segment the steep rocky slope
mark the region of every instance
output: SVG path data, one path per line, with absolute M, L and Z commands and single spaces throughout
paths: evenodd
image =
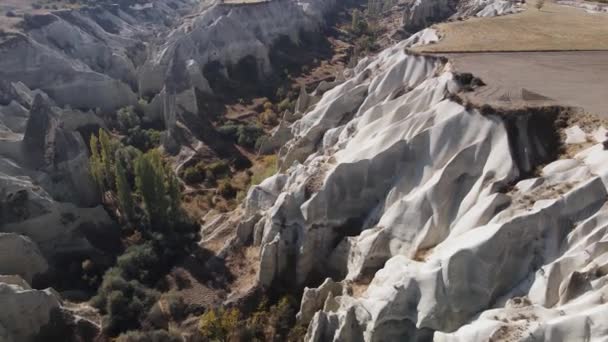
M 261 82 L 274 71 L 269 49 L 284 36 L 296 44 L 304 33 L 320 31 L 336 2 L 330 1 L 279 1 L 249 5 L 183 0 L 159 0 L 142 4 L 124 1 L 117 5 L 102 4 L 71 9 L 26 13 L 18 26 L 0 33 L 0 233 L 0 272 L 1 302 L 9 304 L 0 316 L 0 340 L 19 341 L 29 338 L 50 322 L 53 311 L 60 307 L 60 296 L 49 290 L 31 290 L 30 284 L 38 288 L 53 285 L 69 291 L 74 286 L 66 271 L 80 267 L 80 261 L 89 259 L 98 265 L 108 264 L 107 255 L 120 247 L 120 229 L 100 204 L 100 195 L 89 175 L 87 140 L 93 130 L 109 127 L 106 119 L 121 107 L 138 104 L 143 109 L 146 121 L 166 126 L 165 147 L 168 152 L 179 152 L 187 144 L 185 159 L 208 142 L 220 157 L 240 154 L 231 144 L 224 144 L 208 118 L 199 108 L 199 98 L 213 92 L 203 70 L 210 65 L 231 70 L 244 60 L 259 66 L 254 75 Z M 219 71 L 227 79 L 239 75 L 235 74 Z M 150 102 L 140 101 L 145 96 Z
M 300 320 L 308 325 L 307 341 L 391 341 L 436 339 L 442 341 L 529 340 L 564 341 L 597 339 L 607 331 L 600 318 L 606 314 L 604 258 L 605 223 L 608 173 L 607 154 L 603 145 L 606 129 L 597 125 L 578 124 L 586 118 L 568 107 L 524 108 L 507 112 L 461 104 L 456 94 L 478 84 L 468 75 L 454 74 L 446 60 L 408 54 L 406 50 L 431 32 L 425 31 L 360 63 L 333 89 L 302 95 L 299 102 L 302 118 L 276 134 L 285 144 L 280 153 L 281 171 L 250 191 L 240 215 L 235 238 L 228 247 L 251 245 L 261 247 L 258 281 L 262 287 L 277 290 L 313 286 L 304 290 Z M 204 230 L 210 234 L 225 227 L 215 221 Z
M 447 60 L 408 53 L 410 47 L 439 40 L 437 32 L 428 28 L 373 57 L 367 58 L 333 82 L 324 82 L 311 94 L 302 91 L 293 117 L 301 120 L 281 124 L 271 142 L 280 149 L 280 172 L 250 190 L 242 207 L 231 215 L 218 216 L 203 228 L 204 243 L 229 231 L 235 234 L 219 253 L 220 257 L 246 245 L 259 253 L 256 282 L 243 281 L 231 300 L 258 286 L 271 292 L 304 291 L 298 321 L 308 326 L 307 341 L 390 341 L 434 339 L 441 341 L 530 340 L 562 341 L 598 338 L 606 333 L 604 243 L 608 172 L 604 147 L 606 129 L 577 123 L 584 119 L 568 108 L 535 108 L 506 112 L 466 105 L 457 94 L 480 84 L 468 75 L 455 74 Z M 334 1 L 276 1 L 251 5 L 166 0 L 143 6 L 104 6 L 25 17 L 22 32 L 3 35 L 0 50 L 0 264 L 0 278 L 0 302 L 10 304 L 0 317 L 0 339 L 23 340 L 51 321 L 51 312 L 61 306 L 59 296 L 50 290 L 31 290 L 27 284 L 71 256 L 101 257 L 103 247 L 95 242 L 115 240 L 117 231 L 106 212 L 97 205 L 99 196 L 87 174 L 87 152 L 82 133 L 106 123 L 89 108 L 111 111 L 147 96 L 150 101 L 144 105 L 146 119 L 165 123 L 165 148 L 188 159 L 204 138 L 213 140 L 216 134 L 208 118 L 198 118 L 200 93 L 213 93 L 218 78 L 258 82 L 272 73 L 271 46 L 284 35 L 297 43 L 301 32 L 320 28 Z M 519 10 L 515 2 L 464 2 L 418 1 L 405 4 L 403 25 L 412 31 L 450 16 L 504 14 Z

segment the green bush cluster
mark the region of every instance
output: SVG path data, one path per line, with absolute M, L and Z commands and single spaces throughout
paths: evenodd
M 295 102 L 290 100 L 289 98 L 284 98 L 277 106 L 278 110 L 282 113 L 286 111 L 287 110 L 293 110 L 295 105 Z
M 158 299 L 159 293 L 145 286 L 136 280 L 126 280 L 120 268 L 114 267 L 107 271 L 103 281 L 96 296 L 91 300 L 91 304 L 99 309 L 102 314 L 102 324 L 104 333 L 114 336 L 121 332 L 139 328 L 142 321 L 145 320 L 145 316 L 148 311 Z
M 116 113 L 116 118 L 119 130 L 122 132 L 127 132 L 131 129 L 141 124 L 141 120 L 139 116 L 136 112 L 134 106 L 130 106 L 119 109 Z
M 199 321 L 199 331 L 203 337 L 213 341 L 227 342 L 236 333 L 240 318 L 241 315 L 239 310 L 235 308 L 229 309 L 220 308 L 216 310 L 209 310 L 202 315 Z
M 260 138 L 264 136 L 264 130 L 260 127 L 256 125 L 251 124 L 247 125 L 240 124 L 236 124 L 232 122 L 229 122 L 217 129 L 223 135 L 229 138 L 237 144 L 245 147 L 252 148 L 256 147 L 256 144 Z
M 161 132 L 153 129 L 142 129 L 139 125 L 129 129 L 124 140 L 124 144 L 133 146 L 143 151 L 147 151 L 151 149 L 159 146 L 161 142 Z
M 93 136 L 91 140 L 90 172 L 102 190 L 115 193 L 124 224 L 137 230 L 141 238 L 138 243 L 129 247 L 117 258 L 115 266 L 106 271 L 97 294 L 91 302 L 103 315 L 103 329 L 108 335 L 113 336 L 125 331 L 139 328 L 158 297 L 158 293 L 152 289 L 179 256 L 189 252 L 196 246 L 198 229 L 181 210 L 181 190 L 176 176 L 164 161 L 160 152 L 156 149 L 143 153 L 133 147 L 123 145 L 103 130 L 99 130 L 99 137 Z
M 231 184 L 230 180 L 226 179 L 224 179 L 218 182 L 217 193 L 223 197 L 226 198 L 234 198 L 236 195 L 238 190 Z
M 378 46 L 376 42 L 376 29 L 371 25 L 369 23 L 365 17 L 364 17 L 362 12 L 358 10 L 354 10 L 352 14 L 352 21 L 350 29 L 351 33 L 356 36 L 355 43 L 354 41 L 355 49 L 354 53 L 356 57 L 357 56 L 363 53 L 367 53 L 378 50 Z
M 126 333 L 120 335 L 114 342 L 183 342 L 182 338 L 179 334 L 162 330 L 155 330 L 151 331 L 130 331 Z
M 298 304 L 294 297 L 289 296 L 285 296 L 278 301 L 275 305 L 269 306 L 267 300 L 262 300 L 256 311 L 251 314 L 248 318 L 244 318 L 238 309 L 234 308 L 230 309 L 222 308 L 215 310 L 209 310 L 199 318 L 199 333 L 204 337 L 213 341 L 229 341 L 233 340 L 246 341 L 300 341 L 303 337 L 305 333 L 305 328 L 296 325 L 295 316 L 298 310 Z
M 182 177 L 186 183 L 191 184 L 201 183 L 206 180 L 209 185 L 213 185 L 218 179 L 222 179 L 230 174 L 230 166 L 226 161 L 220 160 L 215 162 L 208 164 L 201 162 L 189 167 L 185 168 L 182 173 Z

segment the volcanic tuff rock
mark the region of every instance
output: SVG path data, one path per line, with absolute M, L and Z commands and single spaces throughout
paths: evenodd
M 93 124 L 103 124 L 93 113 L 59 109 L 44 93 L 31 91 L 23 84 L 13 83 L 3 86 L 3 94 L 13 93 L 13 100 L 6 106 L 0 105 L 0 118 L 10 118 L 12 109 L 17 108 L 23 112 L 23 124 L 15 121 L 1 131 L 5 139 L 0 141 L 0 230 L 27 236 L 38 246 L 47 260 L 52 261 L 56 256 L 71 253 L 99 254 L 91 240 L 93 236 L 110 236 L 116 233 L 109 217 L 103 208 L 98 207 L 99 195 L 88 173 L 88 154 L 86 145 L 77 129 Z M 21 274 L 30 282 L 32 274 L 44 271 L 41 267 L 32 267 L 28 274 Z M 24 255 L 12 255 L 25 261 L 34 247 L 20 250 Z M 36 258 L 31 258 L 32 265 L 39 264 Z M 19 274 L 15 271 L 6 273 Z
M 31 290 L 28 284 L 35 275 L 57 266 L 57 262 L 73 255 L 95 259 L 103 254 L 101 250 L 114 242 L 119 233 L 104 209 L 98 205 L 100 196 L 88 174 L 88 151 L 83 137 L 96 128 L 106 126 L 99 113 L 110 113 L 121 107 L 136 104 L 143 95 L 150 101 L 141 105 L 148 121 L 163 121 L 168 130 L 163 142 L 169 151 L 183 154 L 184 161 L 190 156 L 182 151 L 202 149 L 208 144 L 220 155 L 238 154 L 232 144 L 223 144 L 208 118 L 199 118 L 198 95 L 213 91 L 203 72 L 209 64 L 214 64 L 227 77 L 234 76 L 227 71 L 243 60 L 252 61 L 260 80 L 271 73 L 270 46 L 285 35 L 296 44 L 302 32 L 318 31 L 336 2 L 327 0 L 263 2 L 249 6 L 222 4 L 216 1 L 158 0 L 144 5 L 103 5 L 24 16 L 19 32 L 2 33 L 0 40 L 0 224 L 2 252 L 0 258 L 0 302 L 7 303 L 0 315 L 0 340 L 21 341 L 28 338 L 49 321 L 50 311 L 60 305 L 50 291 Z
M 332 0 L 288 1 L 274 1 L 249 4 L 225 4 L 219 1 L 167 0 L 156 0 L 142 6 L 116 5 L 103 5 L 24 16 L 21 32 L 7 34 L 0 43 L 0 79 L 15 82 L 22 82 L 30 88 L 43 90 L 60 106 L 110 111 L 137 103 L 138 97 L 145 96 L 149 98 L 160 95 L 158 102 L 163 102 L 163 90 L 167 81 L 173 78 L 171 66 L 178 63 L 188 68 L 189 80 L 184 86 L 208 93 L 213 92 L 203 72 L 208 66 L 228 78 L 235 76 L 233 72 L 242 62 L 248 73 L 261 80 L 271 74 L 270 48 L 279 38 L 286 37 L 297 44 L 303 32 L 318 32 L 324 25 L 326 16 L 337 4 Z M 162 118 L 163 105 L 152 104 L 149 110 L 150 119 Z
M 140 71 L 140 86 L 142 94 L 148 92 L 157 93 L 162 89 L 169 66 L 177 62 L 185 64 L 195 63 L 202 67 L 216 62 L 220 73 L 232 78 L 230 71 L 247 57 L 253 57 L 253 63 L 247 65 L 254 77 L 261 79 L 272 71 L 270 59 L 270 48 L 276 40 L 284 36 L 297 43 L 302 32 L 314 32 L 322 28 L 325 23 L 325 16 L 335 7 L 335 0 L 311 0 L 309 1 L 271 1 L 248 5 L 240 4 L 202 3 L 200 9 L 186 19 L 167 36 L 165 43 L 156 47 L 150 52 L 150 56 Z M 203 91 L 208 91 L 207 83 L 203 82 Z M 199 68 L 198 72 L 202 77 L 203 70 Z
M 30 284 L 35 275 L 43 273 L 47 271 L 48 265 L 35 243 L 25 236 L 9 233 L 0 233 L 0 275 L 18 275 L 24 278 Z M 0 282 L 7 282 L 4 280 L 0 279 Z
M 168 1 L 156 1 L 153 6 L 109 6 L 87 7 L 76 10 L 61 10 L 45 14 L 25 15 L 22 32 L 8 34 L 0 44 L 0 79 L 23 83 L 32 89 L 40 89 L 47 93 L 59 106 L 69 105 L 73 107 L 90 109 L 99 108 L 108 111 L 137 102 L 137 67 L 143 63 L 146 57 L 144 38 L 152 39 L 157 32 L 168 29 L 163 25 L 169 24 L 172 17 L 185 14 L 193 5 L 193 1 L 183 0 L 175 0 L 169 5 Z
M 52 310 L 60 308 L 60 301 L 56 295 L 51 289 L 43 290 L 33 290 L 26 286 L 19 285 L 15 282 L 11 284 L 0 281 L 0 303 L 2 303 L 2 310 L 0 310 L 0 340 L 8 342 L 26 341 L 33 337 L 44 326 L 50 321 Z
M 557 125 L 561 108 L 543 108 L 506 114 L 461 105 L 454 97 L 464 85 L 445 60 L 407 54 L 406 49 L 421 39 L 418 35 L 363 61 L 349 72 L 345 81 L 317 97 L 308 94 L 300 107 L 302 118 L 289 126 L 292 138 L 280 152 L 281 172 L 249 190 L 238 228 L 238 243 L 260 246 L 259 284 L 268 288 L 318 286 L 325 277 L 332 277 L 317 288 L 305 289 L 299 318 L 310 322 L 306 341 L 398 341 L 432 338 L 442 341 L 485 341 L 491 338 L 567 341 L 604 336 L 607 327 L 600 318 L 606 314 L 606 239 L 605 218 L 608 213 L 608 154 L 603 147 L 605 128 L 583 131 L 575 123 L 563 132 L 566 151 L 582 151 L 555 161 L 560 143 Z M 536 178 L 527 178 L 541 164 Z

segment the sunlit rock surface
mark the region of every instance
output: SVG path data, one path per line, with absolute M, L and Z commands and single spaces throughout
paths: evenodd
M 444 60 L 407 54 L 404 49 L 416 43 L 416 36 L 359 63 L 340 84 L 307 102 L 309 106 L 298 106 L 303 117 L 290 126 L 293 137 L 281 150 L 281 172 L 250 190 L 245 205 L 250 235 L 240 239 L 261 246 L 259 282 L 263 287 L 320 285 L 326 276 L 334 279 L 304 293 L 300 318 L 309 323 L 307 341 L 402 341 L 429 338 L 445 341 L 486 341 L 490 338 L 537 339 L 548 341 L 567 341 L 604 336 L 607 328 L 598 318 L 605 314 L 604 294 L 606 279 L 603 265 L 608 171 L 608 153 L 602 147 L 604 128 L 587 133 L 575 125 L 563 130 L 565 149 L 581 152 L 554 161 L 559 143 L 555 112 L 539 109 L 510 118 L 509 113 L 481 111 L 460 104 L 452 97 L 463 85 Z M 325 289 L 336 281 L 336 290 Z

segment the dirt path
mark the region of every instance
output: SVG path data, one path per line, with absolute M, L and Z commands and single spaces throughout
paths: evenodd
M 470 72 L 484 81 L 487 85 L 468 95 L 474 102 L 505 106 L 556 104 L 579 107 L 588 112 L 608 117 L 608 51 L 581 51 L 577 52 L 532 52 L 442 54 L 454 63 L 457 72 Z

